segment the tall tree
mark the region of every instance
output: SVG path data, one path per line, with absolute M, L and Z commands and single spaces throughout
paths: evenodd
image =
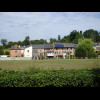
M 59 43 L 61 38 L 59 34 L 58 36 L 58 41 Z
M 7 39 L 1 39 L 1 42 L 3 45 L 5 47 L 7 43 Z
M 79 32 L 75 30 L 74 30 L 70 33 L 69 37 L 70 35 L 70 42 L 73 43 L 78 43 L 78 39 L 82 38 L 83 36 L 82 37 L 82 32 Z
M 76 57 L 86 57 L 90 58 L 94 55 L 95 55 L 93 47 L 92 40 L 90 39 L 79 39 L 78 47 L 76 49 L 75 53 Z
M 26 36 L 24 41 L 23 42 L 24 45 L 30 45 L 30 37 L 28 36 Z
M 99 42 L 99 38 L 98 40 L 99 34 L 97 30 L 89 29 L 90 30 L 86 30 L 83 34 L 84 38 L 91 38 L 93 42 Z
M 10 41 L 8 43 L 8 47 L 12 47 L 10 46 L 14 45 L 14 42 Z

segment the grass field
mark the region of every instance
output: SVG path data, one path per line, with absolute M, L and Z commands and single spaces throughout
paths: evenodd
M 39 68 L 43 70 L 50 70 L 54 69 L 58 70 L 62 68 L 65 69 L 87 69 L 96 68 L 100 68 L 100 59 L 74 59 L 70 60 L 62 59 L 54 60 L 56 59 L 52 59 L 48 60 L 30 60 L 22 61 L 24 60 L 16 61 L 0 61 L 0 69 L 1 67 L 2 71 L 4 70 L 8 70 L 21 71 L 27 71 L 31 68 Z

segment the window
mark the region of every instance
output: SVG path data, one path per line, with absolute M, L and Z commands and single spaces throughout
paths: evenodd
M 29 50 L 26 51 L 29 53 Z
M 14 52 L 17 54 L 17 51 Z
M 42 50 L 39 51 L 42 52 Z

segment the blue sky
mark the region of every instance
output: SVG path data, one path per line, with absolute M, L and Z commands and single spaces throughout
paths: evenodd
M 67 35 L 70 34 L 71 31 L 75 30 L 80 31 L 81 29 L 84 33 L 85 30 L 92 29 L 99 31 L 100 31 L 100 12 L 0 12 L 0 41 L 3 37 L 3 39 L 7 39 L 9 41 L 19 41 L 19 40 L 23 41 L 25 38 L 25 36 L 30 36 L 30 40 L 40 39 L 42 38 L 47 40 L 48 42 L 50 38 L 57 38 L 59 34 L 60 35 L 62 39 L 62 37 Z

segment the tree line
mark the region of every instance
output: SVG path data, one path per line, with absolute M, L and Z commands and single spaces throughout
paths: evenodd
M 35 40 L 30 40 L 30 37 L 28 36 L 27 35 L 23 41 L 20 41 L 16 42 L 10 41 L 8 43 L 7 39 L 1 39 L 1 41 L 0 42 L 1 42 L 3 46 L 0 46 L 0 51 L 1 53 L 0 54 L 2 54 L 2 49 L 7 48 L 11 48 L 11 46 L 16 44 L 19 45 L 23 45 L 38 44 L 52 44 L 53 42 L 60 43 L 58 42 L 63 43 L 73 43 L 77 44 L 80 43 L 79 40 L 86 39 L 92 39 L 88 41 L 88 40 L 85 40 L 85 43 L 87 41 L 89 44 L 91 40 L 92 42 L 96 43 L 99 43 L 100 41 L 100 32 L 99 32 L 96 30 L 92 29 L 88 29 L 88 30 L 83 31 L 85 32 L 74 30 L 71 32 L 69 33 L 71 34 L 64 36 L 62 39 L 59 34 L 57 40 L 56 38 L 52 38 L 48 39 L 51 41 L 49 42 L 48 43 L 45 39 Z M 80 50 L 78 47 L 79 50 L 76 50 L 77 53 L 77 51 L 80 52 L 82 51 L 81 49 L 84 48 L 84 45 L 83 47 L 81 46 L 80 45 L 81 48 Z M 79 53 L 77 54 L 76 52 L 76 56 L 78 56 L 79 55 L 80 56 L 81 55 L 82 57 L 82 55 L 84 51 L 84 50 L 83 50 L 82 54 L 78 55 L 80 54 Z M 90 54 L 84 53 L 84 57 L 85 56 Z M 87 47 L 85 50 L 86 51 Z
M 94 43 L 96 43 L 100 42 L 100 32 L 97 32 L 99 31 L 92 29 L 90 29 L 83 32 L 81 31 L 74 30 L 71 32 L 69 33 L 71 34 L 64 36 L 62 39 L 59 34 L 58 36 L 58 39 L 54 38 L 50 38 L 50 40 L 49 38 L 50 42 L 48 42 L 44 39 L 36 40 L 30 40 L 30 37 L 28 36 L 27 35 L 23 41 L 20 41 L 16 42 L 10 41 L 8 43 L 7 39 L 1 39 L 1 44 L 2 42 L 3 47 L 8 48 L 12 47 L 11 46 L 11 45 L 15 45 L 15 44 L 19 45 L 23 45 L 38 44 L 52 44 L 53 42 L 68 43 L 73 43 L 78 44 L 78 40 L 80 39 L 87 38 L 91 39 Z

